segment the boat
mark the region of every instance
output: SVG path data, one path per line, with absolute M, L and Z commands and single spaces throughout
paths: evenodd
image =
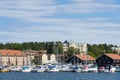
M 83 67 L 82 68 L 81 72 L 88 72 L 88 66 L 86 65 Z
M 116 68 L 115 67 L 111 67 L 110 72 L 115 72 Z
M 0 72 L 10 72 L 10 70 L 8 68 L 4 67 L 0 67 Z
M 45 72 L 46 69 L 43 67 L 41 66 L 37 66 L 35 67 L 30 71 L 33 72 Z
M 50 65 L 48 68 L 48 72 L 59 72 L 60 70 L 58 66 L 56 65 Z
M 98 68 L 98 72 L 103 72 L 108 73 L 112 73 L 116 71 L 116 67 L 111 66 L 107 66 L 107 67 L 102 66 Z
M 29 66 L 22 66 L 22 69 L 19 71 L 24 72 L 31 72 L 31 67 Z
M 10 71 L 13 72 L 18 72 L 22 69 L 21 68 L 20 66 L 14 66 L 10 68 Z
M 120 66 L 116 66 L 118 67 L 115 67 L 115 72 L 120 72 Z
M 90 66 L 92 67 L 88 67 L 88 72 L 98 72 L 98 66 Z
M 105 67 L 103 66 L 99 67 L 98 68 L 98 72 L 104 72 L 105 71 Z
M 76 64 L 73 68 L 73 72 L 81 72 L 83 70 L 77 65 Z
M 73 70 L 70 65 L 62 65 L 60 69 L 61 72 L 72 72 Z
M 105 70 L 104 71 L 104 72 L 108 72 L 109 73 L 110 72 L 111 73 L 115 72 L 116 68 L 112 66 L 107 66 Z

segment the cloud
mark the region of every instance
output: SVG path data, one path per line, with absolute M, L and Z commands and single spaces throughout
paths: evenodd
M 88 14 L 88 13 L 90 14 L 98 12 L 103 12 L 112 11 L 116 9 L 118 10 L 120 7 L 120 5 L 114 4 L 100 3 L 98 1 L 94 0 L 73 0 L 73 2 L 66 4 L 57 5 L 57 2 L 54 0 L 44 0 L 46 1 L 38 0 L 18 0 L 20 1 L 14 0 L 10 1 L 6 0 L 0 2 L 0 16 L 3 16 L 8 17 L 21 19 L 28 20 L 27 18 L 36 18 L 40 17 L 39 18 L 47 16 L 54 16 L 56 14 L 66 13 L 69 14 Z
M 51 15 L 55 13 L 55 8 L 57 7 L 53 6 L 49 6 L 53 4 L 54 4 L 53 0 L 44 0 L 46 1 L 38 0 L 30 0 L 32 1 L 28 0 L 18 0 L 20 1 L 15 0 L 11 1 L 8 1 L 4 0 L 6 1 L 1 1 L 0 4 L 0 16 L 10 17 L 13 18 L 24 19 L 24 20 L 29 17 L 31 18 L 34 17 L 34 18 L 36 17 L 43 16 L 47 16 Z
M 67 39 L 72 40 L 70 39 L 75 40 L 79 42 L 83 42 L 86 41 L 91 43 L 94 42 L 106 42 L 108 38 L 109 40 L 107 41 L 114 43 L 114 41 L 118 40 L 119 36 L 118 34 L 120 34 L 119 29 L 120 24 L 118 20 L 118 22 L 113 22 L 112 13 L 116 13 L 119 12 L 120 5 L 113 2 L 113 0 L 108 1 L 110 0 L 105 1 L 101 0 L 102 1 L 96 0 L 72 0 L 68 3 L 61 4 L 57 4 L 57 1 L 55 0 L 44 0 L 46 1 L 40 0 L 11 0 L 13 1 L 6 0 L 2 0 L 4 1 L 0 1 L 0 16 L 3 17 L 9 18 L 13 20 L 15 17 L 15 20 L 21 20 L 22 22 L 22 24 L 15 24 L 9 25 L 9 21 L 7 22 L 9 26 L 7 27 L 5 26 L 6 29 L 3 30 L 2 28 L 0 31 L 0 36 L 2 36 L 2 39 L 0 39 L 1 42 L 6 41 L 34 41 L 53 40 L 65 40 Z M 111 17 L 101 16 L 101 14 L 105 14 L 103 13 L 110 14 Z M 25 25 L 26 21 L 28 25 Z M 94 16 L 97 15 L 99 16 Z M 114 20 L 116 19 L 115 17 Z
M 93 0 L 73 0 L 73 3 L 66 5 L 65 8 L 62 9 L 66 9 L 64 10 L 68 13 L 79 14 L 89 14 L 103 12 L 109 12 L 114 11 L 120 9 L 120 5 L 114 4 L 110 3 L 112 4 L 104 3 L 99 1 Z

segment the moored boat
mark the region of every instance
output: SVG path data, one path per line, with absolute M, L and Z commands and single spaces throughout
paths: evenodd
M 73 68 L 73 72 L 81 72 L 83 70 L 79 67 L 81 66 L 75 65 Z
M 90 66 L 92 67 L 88 67 L 88 72 L 98 72 L 98 67 L 96 66 Z
M 73 70 L 70 65 L 62 65 L 60 69 L 61 72 L 72 72 Z
M 9 69 L 4 67 L 0 67 L 0 72 L 10 72 L 10 70 Z
M 60 70 L 58 66 L 56 65 L 50 65 L 48 71 L 49 72 L 59 72 Z
M 32 72 L 45 72 L 46 69 L 45 68 L 41 66 L 36 66 L 38 67 L 34 67 L 31 71 Z
M 19 71 L 24 72 L 31 72 L 31 67 L 27 66 L 23 66 L 21 70 Z
M 120 67 L 118 66 L 116 67 L 115 68 L 115 72 L 120 72 Z
M 82 68 L 81 72 L 88 72 L 88 66 L 86 65 Z
M 10 71 L 13 72 L 18 72 L 22 69 L 21 68 L 20 66 L 14 66 L 10 68 Z

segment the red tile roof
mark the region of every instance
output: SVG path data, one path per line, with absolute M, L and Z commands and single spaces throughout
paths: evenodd
M 107 56 L 115 60 L 120 60 L 120 55 L 116 54 L 104 54 Z
M 87 56 L 88 58 L 88 60 L 94 60 L 96 59 L 89 55 L 75 55 L 82 60 L 87 60 Z
M 19 50 L 0 50 L 0 54 L 2 54 L 4 56 L 9 54 L 11 56 L 18 55 L 19 56 L 23 55 L 23 52 Z

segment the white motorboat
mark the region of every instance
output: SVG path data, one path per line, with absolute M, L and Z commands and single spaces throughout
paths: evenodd
M 27 66 L 23 66 L 21 70 L 21 72 L 31 72 L 31 67 Z
M 13 72 L 19 72 L 22 68 L 19 66 L 14 66 L 10 68 L 10 71 Z
M 41 66 L 36 66 L 38 67 L 34 67 L 31 71 L 32 72 L 44 72 L 46 69 L 45 68 Z
M 88 72 L 98 72 L 98 67 L 96 66 L 90 66 L 92 67 L 88 67 Z
M 73 71 L 76 72 L 81 72 L 83 70 L 77 65 L 73 67 Z
M 110 72 L 115 72 L 116 68 L 114 67 L 113 66 L 110 70 Z
M 74 70 L 68 65 L 62 65 L 60 69 L 61 72 L 70 72 Z
M 88 66 L 87 65 L 83 67 L 81 71 L 82 72 L 88 72 Z
M 115 68 L 115 72 L 120 72 L 120 67 L 118 66 L 116 67 Z
M 111 73 L 115 72 L 116 68 L 112 66 L 108 66 L 104 71 L 105 72 L 113 72 Z
M 59 72 L 60 70 L 58 66 L 56 65 L 50 65 L 48 71 L 49 72 Z

